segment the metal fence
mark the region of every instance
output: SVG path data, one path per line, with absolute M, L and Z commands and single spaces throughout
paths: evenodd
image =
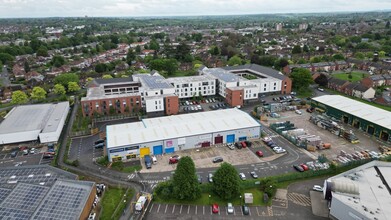
M 93 118 L 93 123 L 109 121 L 125 119 L 134 118 L 138 118 L 138 115 L 136 114 L 123 114 L 119 115 L 107 116 L 102 116 L 97 118 Z

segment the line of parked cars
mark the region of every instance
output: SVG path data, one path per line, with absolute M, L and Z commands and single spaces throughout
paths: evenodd
M 234 214 L 234 208 L 232 204 L 233 203 L 228 203 L 227 206 L 227 213 L 230 214 Z M 219 213 L 219 205 L 217 203 L 213 203 L 215 204 L 212 204 L 212 212 L 215 214 Z M 243 206 L 242 204 L 242 209 L 243 215 L 249 215 L 249 208 L 245 203 Z
M 355 160 L 368 159 L 370 158 L 375 159 L 379 159 L 381 155 L 378 153 L 374 151 L 364 150 L 360 151 L 356 151 L 352 153 L 346 153 L 345 151 L 341 150 L 340 153 L 341 154 L 337 156 L 336 160 L 341 163 L 347 163 Z
M 201 105 L 195 105 L 193 106 L 187 106 L 183 107 L 183 111 L 185 112 L 198 111 L 203 111 L 203 109 Z
M 223 109 L 225 109 L 229 107 L 224 103 L 216 103 L 218 104 L 211 105 L 208 107 L 212 110 Z
M 279 101 L 280 103 L 285 102 L 290 102 L 295 101 L 297 102 L 302 100 L 298 98 L 293 96 L 294 95 L 287 95 L 285 96 L 275 97 L 271 100 L 275 101 Z
M 281 153 L 285 153 L 286 151 L 285 149 L 281 147 L 274 143 L 272 139 L 269 137 L 265 137 L 264 139 L 263 137 L 263 142 L 272 149 L 275 153 L 279 154 Z

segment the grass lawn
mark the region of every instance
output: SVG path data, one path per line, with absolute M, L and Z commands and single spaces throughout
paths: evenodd
M 126 190 L 127 189 L 119 188 L 110 188 L 105 192 L 101 202 L 102 209 L 102 213 L 101 214 L 100 219 L 105 220 L 105 219 L 110 220 L 112 219 L 112 216 L 117 207 L 120 203 L 123 203 L 123 195 L 125 194 Z
M 134 166 L 128 166 L 123 168 L 122 171 L 122 172 L 129 173 L 133 173 L 134 171 L 138 171 L 142 169 L 141 165 L 136 165 Z
M 234 199 L 226 200 L 222 199 L 215 194 L 214 193 L 210 193 L 211 196 L 209 200 L 209 194 L 207 193 L 202 193 L 201 197 L 199 199 L 190 201 L 185 201 L 173 199 L 167 200 L 161 199 L 156 196 L 154 197 L 154 201 L 158 203 L 171 204 L 179 204 L 200 205 L 210 205 L 214 203 L 216 203 L 220 205 L 221 206 L 226 206 L 229 202 L 233 204 L 234 205 L 239 205 L 241 204 L 239 195 L 238 197 Z M 241 191 L 242 199 L 244 204 L 244 193 L 252 193 L 253 195 L 253 205 L 262 205 L 262 206 L 266 205 L 270 205 L 271 201 L 267 204 L 263 203 L 263 192 L 256 188 L 251 188 L 253 189 L 249 189 L 243 190 Z
M 353 82 L 359 81 L 364 78 L 370 75 L 364 73 L 358 72 L 351 72 L 350 74 L 352 75 L 352 79 L 350 79 L 348 78 L 349 74 L 347 73 L 342 73 L 332 74 L 332 76 L 339 79 L 346 80 Z
M 314 94 L 311 94 L 314 92 L 309 88 L 305 89 L 301 89 L 297 91 L 297 97 L 302 99 L 305 98 L 310 97 Z

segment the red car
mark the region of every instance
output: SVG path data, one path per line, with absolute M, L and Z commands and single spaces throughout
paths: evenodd
M 179 162 L 180 156 L 176 155 L 175 155 L 169 158 L 169 164 L 175 164 Z
M 259 157 L 263 157 L 263 152 L 261 151 L 256 151 L 256 153 Z
M 246 148 L 247 146 L 246 142 L 242 141 L 244 142 L 241 142 L 243 148 Z
M 300 164 L 300 165 L 303 169 L 305 171 L 309 170 L 308 166 L 304 164 Z
M 212 212 L 215 213 L 219 213 L 219 208 L 218 203 L 217 205 L 216 203 L 212 205 Z

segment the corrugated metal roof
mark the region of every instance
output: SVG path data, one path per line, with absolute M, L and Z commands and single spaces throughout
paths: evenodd
M 316 101 L 326 105 L 340 110 L 347 113 L 363 119 L 383 127 L 391 130 L 391 112 L 369 105 L 340 95 L 326 95 L 318 97 L 312 99 Z
M 146 142 L 150 142 L 203 134 L 208 134 L 214 132 L 248 128 L 260 126 L 261 125 L 248 114 L 238 109 L 235 108 L 231 109 L 212 111 L 188 114 L 145 119 L 141 122 L 121 124 L 107 126 L 107 147 L 109 148 L 121 146 L 125 146 L 139 144 Z

